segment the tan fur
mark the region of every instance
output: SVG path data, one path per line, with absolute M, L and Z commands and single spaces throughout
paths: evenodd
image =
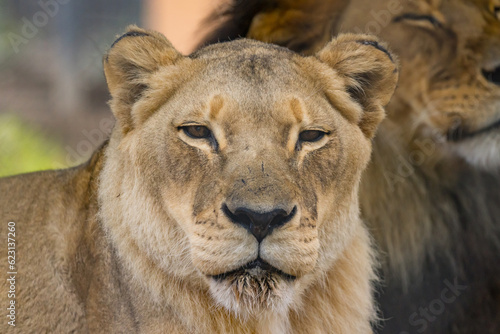
M 346 7 L 348 1 L 327 1 L 315 2 L 308 0 L 284 0 L 279 2 L 279 6 L 270 6 L 269 11 L 263 13 L 259 13 L 252 21 L 248 37 L 259 40 L 272 42 L 282 45 L 287 44 L 287 46 L 293 49 L 299 48 L 304 44 L 310 46 L 310 42 L 314 43 L 315 47 L 320 48 L 330 40 L 329 32 L 332 28 L 333 19 Z M 312 21 L 317 23 L 313 26 L 309 23 Z
M 418 274 L 418 270 L 426 255 L 442 245 L 450 244 L 459 221 L 453 199 L 440 199 L 440 192 L 455 188 L 454 192 L 465 191 L 460 185 L 459 177 L 473 179 L 482 178 L 476 170 L 485 168 L 496 173 L 499 165 L 500 131 L 496 130 L 469 137 L 470 133 L 486 128 L 500 119 L 500 87 L 485 80 L 480 71 L 484 69 L 492 70 L 500 64 L 500 20 L 496 19 L 490 8 L 492 1 L 443 0 L 439 1 L 415 1 L 403 2 L 399 14 L 416 13 L 420 15 L 432 15 L 444 28 L 434 26 L 425 20 L 420 21 L 408 19 L 388 25 L 379 33 L 399 55 L 402 63 L 401 79 L 395 96 L 388 108 L 389 117 L 380 130 L 381 134 L 375 145 L 375 156 L 379 156 L 371 166 L 364 185 L 366 197 L 362 201 L 362 207 L 369 222 L 377 227 L 374 233 L 387 254 L 391 270 L 407 282 L 409 275 Z M 338 23 L 339 30 L 352 31 L 364 30 L 369 19 L 374 19 L 359 8 L 369 8 L 374 11 L 387 10 L 388 1 L 369 1 L 358 0 L 347 9 Z M 373 198 L 379 198 L 385 192 L 389 203 L 394 195 L 400 201 L 397 206 L 418 212 L 396 214 L 394 208 L 383 211 L 373 207 Z M 471 191 L 480 202 L 488 193 L 482 190 L 485 181 L 476 181 L 475 189 L 471 189 L 462 194 L 466 199 Z M 495 207 L 470 214 L 482 216 L 485 224 L 490 224 Z M 410 165 L 409 175 L 404 175 L 404 160 Z M 434 210 L 432 202 L 443 206 Z M 463 164 L 465 159 L 473 168 Z M 407 220 L 405 224 L 399 224 L 401 219 Z
M 314 56 L 304 57 L 276 46 L 245 40 L 208 47 L 188 57 L 181 56 L 161 34 L 133 27 L 112 46 L 103 63 L 112 99 L 110 104 L 118 122 L 109 141 L 84 165 L 69 170 L 37 173 L 0 180 L 1 202 L 2 233 L 6 234 L 6 221 L 17 222 L 18 314 L 15 330 L 25 332 L 180 333 L 371 333 L 370 322 L 374 317 L 371 282 L 375 279 L 369 236 L 360 218 L 357 193 L 362 171 L 369 161 L 373 133 L 384 115 L 383 106 L 388 102 L 397 82 L 397 65 L 372 35 L 341 35 Z M 281 206 L 296 214 L 260 242 L 223 209 L 231 210 L 244 206 L 261 213 Z M 214 137 L 200 139 L 189 136 L 182 128 L 194 124 L 210 128 Z M 297 141 L 303 130 L 321 130 L 327 133 L 315 142 Z M 240 269 L 259 257 L 276 269 Z M 2 283 L 2 305 L 6 305 L 6 284 Z M 0 269 L 6 273 L 6 260 L 3 254 Z
M 273 42 L 307 54 L 317 52 L 323 40 L 340 32 L 377 33 L 398 54 L 402 67 L 398 89 L 387 108 L 388 116 L 382 124 L 374 142 L 373 159 L 361 182 L 360 199 L 362 214 L 369 225 L 385 258 L 384 274 L 387 293 L 381 297 L 382 306 L 393 309 L 384 315 L 397 324 L 387 329 L 387 333 L 425 331 L 418 326 L 412 327 L 409 316 L 439 297 L 445 280 L 457 279 L 471 288 L 466 296 L 446 309 L 443 315 L 426 324 L 430 333 L 476 333 L 479 327 L 483 333 L 499 333 L 500 323 L 495 318 L 500 310 L 498 267 L 490 264 L 499 262 L 500 246 L 499 168 L 500 164 L 500 86 L 481 72 L 500 71 L 500 2 L 496 0 L 321 0 L 299 1 L 277 0 L 274 5 L 254 10 L 254 17 L 246 17 L 251 23 L 247 32 L 237 31 L 241 35 Z M 275 12 L 294 13 L 303 19 L 301 29 L 276 17 Z M 325 8 L 338 9 L 328 22 L 322 13 L 316 22 L 317 11 L 328 12 Z M 326 36 L 310 38 L 312 32 L 325 31 Z M 226 38 L 215 32 L 211 40 Z

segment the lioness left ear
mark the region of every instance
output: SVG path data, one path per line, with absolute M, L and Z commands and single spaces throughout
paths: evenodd
M 112 45 L 108 53 L 104 56 L 103 65 L 108 88 L 112 97 L 111 106 L 112 111 L 124 134 L 134 128 L 134 118 L 140 117 L 132 115 L 132 106 L 140 97 L 148 87 L 148 80 L 153 73 L 157 71 L 160 67 L 171 65 L 183 57 L 162 34 L 152 31 L 141 29 L 135 26 L 130 26 L 125 34 L 119 37 Z
M 389 102 L 395 90 L 398 80 L 398 67 L 397 60 L 377 38 L 370 35 L 344 34 L 334 39 L 315 55 L 323 62 L 331 67 L 344 78 L 347 91 L 352 98 L 362 106 L 363 112 L 359 120 L 359 125 L 364 134 L 369 138 L 373 137 L 380 122 L 385 116 L 384 108 Z

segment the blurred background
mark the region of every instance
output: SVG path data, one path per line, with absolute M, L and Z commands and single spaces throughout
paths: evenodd
M 203 21 L 208 14 L 219 8 L 224 0 L 85 0 L 0 0 L 0 176 L 10 175 L 44 169 L 65 168 L 84 162 L 109 134 L 115 121 L 107 105 L 109 99 L 102 68 L 102 57 L 117 36 L 121 34 L 130 23 L 157 30 L 165 34 L 179 51 L 189 54 L 204 36 Z

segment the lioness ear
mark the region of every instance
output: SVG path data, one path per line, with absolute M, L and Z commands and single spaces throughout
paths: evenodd
M 368 35 L 344 34 L 334 39 L 315 55 L 322 61 L 331 67 L 345 79 L 347 91 L 352 98 L 362 106 L 363 112 L 358 125 L 368 138 L 372 138 L 380 122 L 385 116 L 384 108 L 389 102 L 397 85 L 398 77 L 398 65 L 396 59 L 376 37 Z
M 140 97 L 148 87 L 148 80 L 153 73 L 157 71 L 160 67 L 172 65 L 178 60 L 183 57 L 162 34 L 152 31 L 141 29 L 135 26 L 129 26 L 126 33 L 119 37 L 112 45 L 108 53 L 104 56 L 103 65 L 108 88 L 112 97 L 111 108 L 119 125 L 125 134 L 134 127 L 134 115 L 132 115 L 132 106 Z

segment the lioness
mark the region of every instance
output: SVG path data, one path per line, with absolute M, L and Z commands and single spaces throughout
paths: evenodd
M 388 116 L 381 125 L 374 142 L 373 159 L 362 179 L 360 193 L 362 216 L 367 223 L 384 255 L 383 293 L 379 294 L 385 333 L 500 333 L 500 109 L 500 0 L 269 0 L 233 1 L 227 20 L 212 36 L 212 40 L 223 40 L 228 37 L 245 36 L 278 44 L 311 55 L 333 35 L 344 32 L 369 32 L 379 34 L 399 57 L 401 62 L 401 77 L 395 94 L 387 108 Z
M 357 195 L 361 174 L 371 155 L 371 140 L 397 82 L 398 72 L 393 56 L 372 36 L 347 34 L 334 39 L 314 56 L 304 57 L 283 48 L 245 39 L 207 47 L 187 57 L 180 55 L 161 34 L 132 27 L 114 43 L 104 59 L 104 70 L 112 99 L 110 104 L 117 121 L 110 140 L 85 164 L 68 170 L 40 172 L 0 180 L 2 236 L 15 229 L 15 265 L 8 269 L 5 250 L 2 254 L 1 273 L 13 271 L 15 296 L 7 300 L 9 285 L 2 279 L 2 308 L 15 301 L 15 328 L 23 332 L 194 333 L 371 333 L 370 322 L 374 316 L 371 292 L 373 261 L 368 234 L 360 219 Z M 15 329 L 3 320 L 2 328 Z

